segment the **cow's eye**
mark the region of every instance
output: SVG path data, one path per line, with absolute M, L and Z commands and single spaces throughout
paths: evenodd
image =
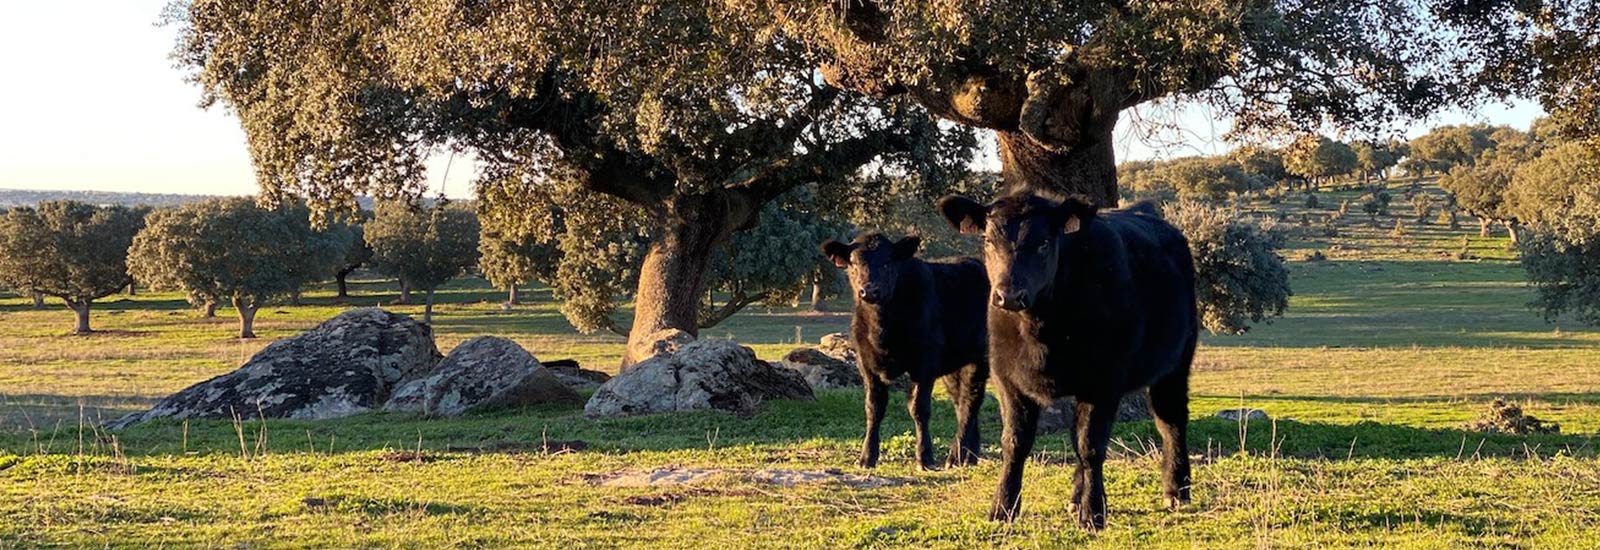
M 1050 243 L 1047 241 L 1040 244 L 1038 251 L 1041 254 L 1049 253 L 1048 252 L 1050 248 Z

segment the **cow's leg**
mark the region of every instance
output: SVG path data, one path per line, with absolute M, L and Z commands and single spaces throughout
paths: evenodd
M 1098 530 L 1105 526 L 1105 499 L 1103 465 L 1120 396 L 1114 396 L 1103 403 L 1091 404 L 1080 400 L 1077 407 L 1076 444 L 1080 454 L 1080 464 L 1075 482 L 1076 509 L 1080 526 L 1089 530 Z
M 888 388 L 886 383 L 869 373 L 863 371 L 862 376 L 865 394 L 865 405 L 866 431 L 859 461 L 861 467 L 872 468 L 876 466 L 878 461 L 880 448 L 880 429 L 888 397 Z
M 1163 491 L 1169 506 L 1176 508 L 1190 502 L 1191 482 L 1190 465 L 1186 440 L 1188 419 L 1188 367 L 1187 363 L 1154 384 L 1149 388 L 1149 405 L 1157 428 L 1162 438 L 1162 465 Z
M 1020 493 L 1024 465 L 1031 452 L 1035 440 L 1040 408 L 1032 399 L 1011 387 L 1002 380 L 998 388 L 1004 429 L 1001 437 L 1002 463 L 1001 479 L 990 511 L 990 520 L 1011 521 L 1020 513 Z
M 913 386 L 908 399 L 907 410 L 914 422 L 917 449 L 916 454 L 919 466 L 924 470 L 937 470 L 937 465 L 934 460 L 931 436 L 928 425 L 931 414 L 931 396 L 934 380 L 930 370 L 924 369 L 913 381 Z
M 981 443 L 978 414 L 984 400 L 984 385 L 986 381 L 986 370 L 980 365 L 975 364 L 966 366 L 960 370 L 945 377 L 946 387 L 954 402 L 957 418 L 957 437 L 952 446 L 948 464 L 952 466 L 977 464 L 981 448 Z

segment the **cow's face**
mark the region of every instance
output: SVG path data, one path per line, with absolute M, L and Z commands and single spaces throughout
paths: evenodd
M 1075 198 L 1059 203 L 1028 195 L 1015 195 L 1002 198 L 987 206 L 959 196 L 946 197 L 939 202 L 939 209 L 949 223 L 962 232 L 980 234 L 984 236 L 984 261 L 992 291 L 990 301 L 993 306 L 1012 311 L 1028 309 L 1053 293 L 1053 284 L 1067 264 L 1061 256 L 1069 249 L 1062 244 L 1072 235 L 1079 232 L 1093 219 L 1094 207 Z
M 877 232 L 858 236 L 850 245 L 831 240 L 822 244 L 823 253 L 837 266 L 845 269 L 856 300 L 870 304 L 879 304 L 893 299 L 897 280 L 906 261 L 914 257 L 920 245 L 920 237 L 909 236 L 894 242 Z

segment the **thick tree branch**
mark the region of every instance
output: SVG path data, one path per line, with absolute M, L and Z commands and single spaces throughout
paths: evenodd
M 765 299 L 770 296 L 770 291 L 765 291 L 752 295 L 746 295 L 740 290 L 721 307 L 706 313 L 699 322 L 699 329 L 705 329 L 712 328 L 751 304 Z

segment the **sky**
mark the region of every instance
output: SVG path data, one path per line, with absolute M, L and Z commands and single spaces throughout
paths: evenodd
M 236 120 L 223 108 L 199 109 L 200 92 L 169 59 L 176 31 L 156 25 L 167 0 L 55 0 L 40 2 L 6 0 L 0 4 L 0 74 L 9 75 L 0 85 L 0 188 L 77 190 L 226 195 L 252 194 L 256 189 L 245 137 Z M 1125 114 L 1116 134 L 1119 161 L 1227 152 L 1232 146 L 1222 140 L 1229 123 L 1200 106 L 1143 106 Z M 1435 125 L 1468 122 L 1507 124 L 1523 128 L 1542 113 L 1536 104 L 1519 102 L 1508 105 L 1491 105 L 1475 113 L 1454 112 L 1410 126 L 1405 134 L 1415 137 Z M 455 197 L 468 196 L 474 171 L 471 159 L 438 156 L 430 162 L 429 187 Z M 1140 138 L 1139 120 L 1175 121 L 1183 131 L 1152 142 Z M 999 165 L 990 143 L 974 162 L 976 167 L 993 169 Z

